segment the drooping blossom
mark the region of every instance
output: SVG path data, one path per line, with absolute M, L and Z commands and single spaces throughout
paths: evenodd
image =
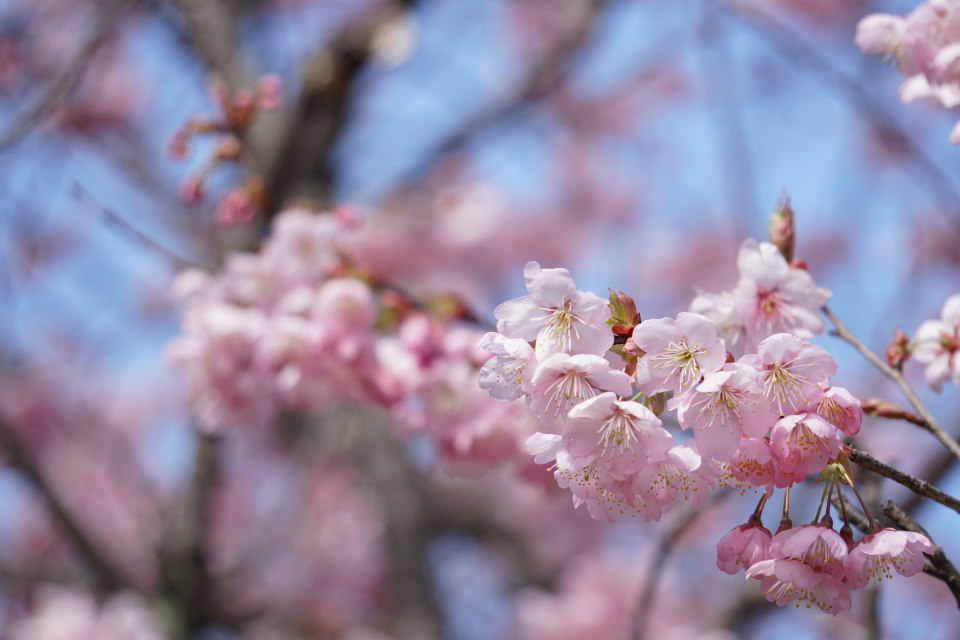
M 607 301 L 592 293 L 578 291 L 568 270 L 562 268 L 550 269 L 541 269 L 539 263 L 531 262 L 525 266 L 524 274 L 529 295 L 507 301 L 497 306 L 493 313 L 498 321 L 497 330 L 508 338 L 521 338 L 528 341 L 536 341 L 536 353 L 541 359 L 557 353 L 601 355 L 613 344 L 613 335 L 606 323 L 611 314 Z
M 676 319 L 664 318 L 645 320 L 634 329 L 632 341 L 647 353 L 638 361 L 635 374 L 638 388 L 647 395 L 669 390 L 684 391 L 697 384 L 703 375 L 719 370 L 726 359 L 725 345 L 713 323 L 704 316 L 682 311 Z
M 759 580 L 762 592 L 767 600 L 781 606 L 792 604 L 796 606 L 816 606 L 825 612 L 835 615 L 850 608 L 851 601 L 848 587 L 839 579 L 828 573 L 819 572 L 799 560 L 781 558 L 762 560 L 752 565 L 746 572 L 747 577 Z
M 661 460 L 651 463 L 638 472 L 633 481 L 634 500 L 632 506 L 645 521 L 659 520 L 663 514 L 671 509 L 682 499 L 697 508 L 707 499 L 719 473 L 718 469 L 696 451 L 694 447 L 680 445 L 672 448 Z
M 847 544 L 838 533 L 828 526 L 817 524 L 798 527 L 781 531 L 774 536 L 768 550 L 770 557 L 754 564 L 747 571 L 747 577 L 758 579 L 765 597 L 779 606 L 792 603 L 799 607 L 802 603 L 818 606 L 821 610 L 834 615 L 851 607 L 849 589 L 843 581 L 845 575 L 848 551 Z
M 670 402 L 676 402 L 679 422 L 683 428 L 693 428 L 699 452 L 719 460 L 728 460 L 736 450 L 743 435 L 757 438 L 766 436 L 779 415 L 764 395 L 763 383 L 757 370 L 742 364 L 725 364 L 722 370 L 706 375 L 703 382 L 694 389 Z
M 960 294 L 955 294 L 947 299 L 943 306 L 940 320 L 928 320 L 921 324 L 914 337 L 911 357 L 918 362 L 926 365 L 925 378 L 932 388 L 939 392 L 944 382 L 950 380 L 955 384 L 960 385 L 960 325 Z
M 603 390 L 610 390 L 621 396 L 631 396 L 631 378 L 623 372 L 612 368 L 606 359 L 597 355 L 556 353 L 541 362 L 533 374 L 528 402 L 532 413 L 546 429 L 565 423 L 569 410 L 582 401 L 595 397 Z
M 923 570 L 924 562 L 924 554 L 933 555 L 934 547 L 928 538 L 918 533 L 887 528 L 867 535 L 852 547 L 847 560 L 846 581 L 853 589 L 865 588 L 871 579 L 892 578 L 894 571 L 904 576 L 911 576 Z
M 563 436 L 567 451 L 573 456 L 595 459 L 600 471 L 621 481 L 647 464 L 649 460 L 663 457 L 674 445 L 673 437 L 661 426 L 661 422 L 652 411 L 638 402 L 618 400 L 613 392 L 606 392 L 581 403 L 570 410 L 567 424 Z
M 526 340 L 507 338 L 496 332 L 487 332 L 477 345 L 493 354 L 484 364 L 480 373 L 480 387 L 489 391 L 492 397 L 499 400 L 516 400 L 528 391 L 534 367 L 530 364 L 535 362 L 534 350 Z
M 769 549 L 773 534 L 760 523 L 759 518 L 752 518 L 748 522 L 733 528 L 717 542 L 717 567 L 726 573 L 733 575 L 748 568 L 756 563 L 769 557 Z
M 779 333 L 764 339 L 758 346 L 757 353 L 744 356 L 739 362 L 754 367 L 760 371 L 765 388 L 765 395 L 780 414 L 785 415 L 819 402 L 828 378 L 837 372 L 836 362 L 824 349 L 786 333 Z
M 861 429 L 863 413 L 860 400 L 855 397 L 846 389 L 842 387 L 828 387 L 824 392 L 822 398 L 813 411 L 835 426 L 847 435 L 856 435 Z
M 793 481 L 800 481 L 808 475 L 822 470 L 826 464 L 840 455 L 843 445 L 839 435 L 839 430 L 818 415 L 809 413 L 786 416 L 774 425 L 770 438 L 770 444 L 780 463 L 782 475 Z
M 726 470 L 732 478 L 734 486 L 747 487 L 777 486 L 782 487 L 787 485 L 781 478 L 779 462 L 767 439 L 747 438 L 742 438 L 737 450 L 726 465 Z
M 737 305 L 742 311 L 747 340 L 747 349 L 751 348 L 769 336 L 779 333 L 789 333 L 805 339 L 824 330 L 824 322 L 818 311 L 830 298 L 830 291 L 822 287 L 817 287 L 809 273 L 803 269 L 790 266 L 774 244 L 747 239 L 741 246 L 737 261 L 740 274 L 740 279 L 733 293 Z

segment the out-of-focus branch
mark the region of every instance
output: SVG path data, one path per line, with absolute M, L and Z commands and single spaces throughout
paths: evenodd
M 44 498 L 54 519 L 71 541 L 93 573 L 98 589 L 109 591 L 133 587 L 110 557 L 94 543 L 66 507 L 45 477 L 36 461 L 20 440 L 15 431 L 5 422 L 0 421 L 0 446 L 6 453 L 12 466 L 22 472 Z
M 538 98 L 556 83 L 582 51 L 583 47 L 590 39 L 593 34 L 605 8 L 610 4 L 610 0 L 588 0 L 582 18 L 577 25 L 553 44 L 540 59 L 531 66 L 510 99 L 464 121 L 458 129 L 438 144 L 404 180 L 407 185 L 417 183 L 445 158 L 461 150 L 479 133 L 507 119 L 518 111 L 526 104 Z
M 176 616 L 175 633 L 185 640 L 192 637 L 206 624 L 216 619 L 215 604 L 211 599 L 212 592 L 209 569 L 207 544 L 210 528 L 212 495 L 220 474 L 219 455 L 219 436 L 198 431 L 192 476 L 183 499 L 178 506 L 180 509 L 165 545 L 161 552 L 161 566 L 163 587 L 167 597 L 177 605 L 174 610 Z
M 102 10 L 95 20 L 93 26 L 76 51 L 68 57 L 66 64 L 57 74 L 51 83 L 33 104 L 16 117 L 0 138 L 0 152 L 16 144 L 44 119 L 51 110 L 56 107 L 60 100 L 72 92 L 79 83 L 88 67 L 91 59 L 105 39 L 114 25 L 126 10 L 138 0 L 111 0 Z
M 925 480 L 921 479 L 897 469 L 878 460 L 862 450 L 850 449 L 850 460 L 863 468 L 892 480 L 911 490 L 916 494 L 933 500 L 955 511 L 960 513 L 960 500 L 938 489 Z
M 919 399 L 900 371 L 890 366 L 881 358 L 867 347 L 850 331 L 828 307 L 824 306 L 822 310 L 834 326 L 832 333 L 850 344 L 900 388 L 925 424 L 919 425 L 932 434 L 956 457 L 960 460 L 960 444 L 943 429 L 925 406 Z
M 426 564 L 427 552 L 431 533 L 427 525 L 427 506 L 419 489 L 422 479 L 410 463 L 404 449 L 389 430 L 386 418 L 378 413 L 357 408 L 343 410 L 327 417 L 321 429 L 360 474 L 364 482 L 378 499 L 385 526 L 390 591 L 386 607 L 391 632 L 395 637 L 431 640 L 440 637 L 440 618 Z
M 679 517 L 670 529 L 661 537 L 645 580 L 640 591 L 633 619 L 633 632 L 632 637 L 636 640 L 642 640 L 647 637 L 647 627 L 657 589 L 666 563 L 671 556 L 677 542 L 705 511 L 708 505 L 704 505 L 699 508 L 690 509 Z
M 952 592 L 960 608 L 960 574 L 950 560 L 946 558 L 942 550 L 930 537 L 926 530 L 903 511 L 901 507 L 891 500 L 887 500 L 882 506 L 883 513 L 900 528 L 909 531 L 922 534 L 932 541 L 935 547 L 934 554 L 925 558 L 924 572 L 943 581 Z
M 797 31 L 781 23 L 772 15 L 758 8 L 758 3 L 752 3 L 749 10 L 737 9 L 728 9 L 725 13 L 751 28 L 765 38 L 773 48 L 778 50 L 788 59 L 807 64 L 825 78 L 843 88 L 864 115 L 879 129 L 896 141 L 900 148 L 912 158 L 915 166 L 935 193 L 945 214 L 960 212 L 960 193 L 954 183 L 911 137 L 878 99 L 863 87 L 857 79 L 844 72 L 814 46 L 797 35 Z M 951 221 L 955 228 L 960 228 L 960 218 L 954 217 Z
M 108 208 L 97 200 L 79 184 L 74 184 L 73 193 L 80 199 L 96 209 L 104 222 L 110 227 L 129 238 L 137 244 L 160 256 L 165 260 L 169 262 L 177 269 L 181 269 L 189 267 L 204 268 L 192 261 L 182 257 L 134 227 L 123 218 Z

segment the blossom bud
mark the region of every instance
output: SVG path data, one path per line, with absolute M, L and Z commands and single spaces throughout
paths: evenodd
M 769 235 L 771 243 L 775 245 L 789 263 L 793 260 L 795 240 L 795 228 L 794 215 L 788 196 L 784 194 L 769 220 Z
M 242 146 L 239 138 L 233 135 L 224 135 L 218 140 L 214 156 L 216 160 L 220 161 L 237 159 L 240 155 Z
M 899 328 L 897 328 L 892 341 L 886 350 L 886 354 L 887 360 L 891 367 L 901 370 L 904 364 L 909 357 L 910 352 L 909 345 L 909 337 Z
M 186 177 L 180 186 L 179 193 L 181 200 L 188 205 L 198 205 L 203 198 L 204 184 L 202 176 L 198 175 L 194 175 Z
M 874 398 L 868 398 L 861 401 L 862 411 L 867 415 L 890 419 L 901 419 L 920 425 L 924 424 L 923 420 L 913 413 L 903 409 L 886 400 Z
M 608 289 L 609 294 L 608 296 L 611 313 L 611 317 L 608 321 L 616 335 L 628 335 L 632 334 L 634 326 L 640 323 L 640 316 L 637 312 L 634 300 L 623 292 Z

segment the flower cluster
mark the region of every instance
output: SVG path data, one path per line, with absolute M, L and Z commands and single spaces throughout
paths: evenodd
M 700 504 L 718 481 L 742 486 L 785 487 L 821 470 L 842 452 L 841 434 L 855 434 L 861 426 L 860 402 L 844 389 L 828 384 L 837 367 L 827 351 L 801 339 L 824 326 L 812 311 L 829 297 L 829 291 L 815 286 L 807 271 L 789 266 L 774 244 L 745 241 L 739 255 L 741 278 L 731 298 L 746 345 L 756 345 L 736 360 L 728 353 L 724 330 L 707 316 L 691 312 L 639 322 L 631 299 L 611 294 L 611 304 L 591 293 L 578 291 L 567 269 L 543 269 L 532 261 L 524 270 L 529 295 L 502 303 L 495 311 L 498 332 L 488 333 L 479 344 L 494 354 L 481 371 L 481 385 L 499 400 L 524 398 L 541 429 L 526 442 L 537 462 L 552 462 L 555 476 L 596 518 L 613 518 L 629 511 L 654 521 L 681 499 Z M 661 408 L 665 393 L 673 394 L 665 408 L 675 411 L 680 428 L 693 430 L 693 442 L 678 444 L 652 408 Z
M 854 543 L 847 527 L 838 534 L 827 517 L 819 523 L 792 527 L 783 527 L 773 536 L 761 523 L 756 513 L 747 523 L 734 528 L 721 539 L 717 546 L 717 567 L 731 575 L 746 569 L 746 577 L 759 580 L 764 597 L 778 605 L 815 606 L 828 613 L 835 614 L 850 609 L 850 590 L 864 588 L 873 579 L 891 578 L 894 571 L 905 576 L 911 576 L 921 571 L 924 563 L 923 554 L 932 554 L 935 548 L 922 534 L 891 529 L 876 530 Z
M 886 14 L 872 14 L 862 19 L 858 24 L 855 42 L 866 53 L 883 55 L 895 61 L 900 70 L 907 78 L 900 90 L 901 99 L 905 102 L 921 99 L 930 99 L 948 108 L 960 106 L 960 5 L 953 0 L 927 0 L 905 17 Z M 950 133 L 950 143 L 960 144 L 960 122 Z
M 852 483 L 841 469 L 844 436 L 859 433 L 862 419 L 861 403 L 848 390 L 829 384 L 838 367 L 827 351 L 803 339 L 824 328 L 816 310 L 826 302 L 831 292 L 816 285 L 805 269 L 788 264 L 778 245 L 747 240 L 739 254 L 740 281 L 732 292 L 716 295 L 701 294 L 692 307 L 704 313 L 681 312 L 674 318 L 641 319 L 631 298 L 611 291 L 609 303 L 592 293 L 579 291 L 566 268 L 543 269 L 533 261 L 524 270 L 528 295 L 502 303 L 494 310 L 498 331 L 485 334 L 479 345 L 493 354 L 482 369 L 480 383 L 496 400 L 523 400 L 540 427 L 526 442 L 537 463 L 549 463 L 559 485 L 572 491 L 575 506 L 585 504 L 592 517 L 607 521 L 628 512 L 655 521 L 682 499 L 698 507 L 717 484 L 766 488 L 757 511 L 748 523 L 726 534 L 718 546 L 718 567 L 731 574 L 745 568 L 749 577 L 758 579 L 767 598 L 779 604 L 806 602 L 832 614 L 849 608 L 849 588 L 862 588 L 871 577 L 895 570 L 907 576 L 917 572 L 933 546 L 922 536 L 889 530 L 874 532 L 855 544 L 829 527 L 829 512 L 821 524 L 793 528 L 785 508 L 781 529 L 774 537 L 760 522 L 761 509 L 775 488 L 787 489 L 814 473 L 834 474 L 827 488 Z M 679 428 L 692 431 L 692 438 L 680 444 L 660 420 L 664 410 L 674 412 Z M 726 350 L 729 343 L 739 343 L 739 358 Z M 943 335 L 945 321 L 927 331 Z
M 521 407 L 490 402 L 479 386 L 480 367 L 490 354 L 474 346 L 483 333 L 420 305 L 361 270 L 349 242 L 359 223 L 347 211 L 325 214 L 290 209 L 277 216 L 271 234 L 256 253 L 230 255 L 219 275 L 195 269 L 183 272 L 174 284 L 174 294 L 184 302 L 183 333 L 168 346 L 168 360 L 184 371 L 195 414 L 202 426 L 213 431 L 237 425 L 269 423 L 283 408 L 319 412 L 349 401 L 373 402 L 389 411 L 393 426 L 405 434 L 426 433 L 435 439 L 440 460 L 467 472 L 524 455 L 522 442 L 532 431 L 532 421 Z

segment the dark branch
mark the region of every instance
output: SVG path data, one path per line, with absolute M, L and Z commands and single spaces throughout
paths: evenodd
M 55 77 L 53 81 L 32 105 L 15 118 L 0 139 L 0 153 L 19 142 L 53 110 L 63 98 L 70 94 L 77 86 L 88 68 L 91 59 L 121 16 L 137 0 L 112 0 L 104 9 L 95 21 L 90 31 L 77 50 L 68 59 L 66 64 Z
M 955 511 L 960 514 L 960 500 L 942 491 L 924 480 L 899 470 L 878 460 L 862 450 L 850 449 L 850 460 L 863 468 L 894 481 L 912 491 L 916 494 L 933 500 Z
M 110 557 L 95 544 L 66 507 L 45 477 L 36 461 L 20 440 L 15 431 L 6 423 L 0 421 L 0 446 L 6 451 L 10 464 L 23 473 L 44 498 L 54 519 L 72 542 L 92 572 L 98 588 L 104 591 L 111 591 L 133 587 Z

